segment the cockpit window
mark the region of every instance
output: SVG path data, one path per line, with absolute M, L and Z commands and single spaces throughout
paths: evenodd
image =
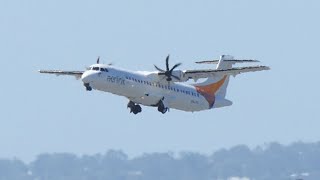
M 99 71 L 99 67 L 92 67 L 92 70 Z
M 101 71 L 108 72 L 108 69 L 107 68 L 93 67 L 90 69 L 96 71 Z
M 107 72 L 109 71 L 105 68 L 101 68 L 101 71 Z

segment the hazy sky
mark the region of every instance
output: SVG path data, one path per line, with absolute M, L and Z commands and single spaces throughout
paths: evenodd
M 1 83 L 0 98 L 1 102 L 0 149 L 0 158 L 8 158 L 17 157 L 27 161 L 32 160 L 37 154 L 47 152 L 71 152 L 82 154 L 104 153 L 108 149 L 122 149 L 131 156 L 139 155 L 144 152 L 191 151 L 210 153 L 220 148 L 227 148 L 237 144 L 246 144 L 252 147 L 274 141 L 286 144 L 296 141 L 304 141 L 311 142 L 320 140 L 320 126 L 319 109 L 320 93 L 319 76 L 320 60 L 319 56 L 320 38 L 319 32 L 320 2 L 316 0 L 312 1 L 292 0 L 267 0 L 263 1 L 249 0 L 164 0 L 160 1 L 144 0 L 127 1 L 79 0 L 56 0 L 52 1 L 34 0 L 0 0 L 0 47 Z M 98 91 L 86 92 L 81 82 L 71 77 L 59 77 L 37 73 L 37 69 L 51 69 L 82 70 L 95 62 L 98 55 L 106 63 L 113 62 L 116 66 L 136 70 L 154 70 L 153 63 L 164 68 L 167 53 L 171 53 L 171 63 L 183 62 L 182 69 L 210 68 L 215 66 L 198 66 L 193 61 L 217 58 L 222 54 L 231 54 L 238 58 L 256 58 L 273 69 L 269 71 L 243 74 L 231 79 L 226 97 L 234 102 L 233 106 L 196 113 L 189 113 L 173 110 L 163 116 L 155 108 L 143 107 L 143 113 L 135 116 L 126 109 L 127 99 Z

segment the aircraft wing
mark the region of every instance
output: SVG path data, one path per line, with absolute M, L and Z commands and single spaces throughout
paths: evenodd
M 173 74 L 177 77 L 179 77 L 179 79 L 175 78 L 172 78 L 174 82 L 184 82 L 189 80 L 192 79 L 196 81 L 199 79 L 204 78 L 219 76 L 227 75 L 231 75 L 235 76 L 242 73 L 260 71 L 264 70 L 268 70 L 271 69 L 267 66 L 250 66 L 248 67 L 237 67 L 226 69 L 212 69 L 194 70 L 174 71 Z M 159 79 L 163 79 L 165 78 L 165 74 L 162 72 L 160 72 L 158 73 Z
M 83 71 L 71 71 L 55 70 L 39 70 L 40 73 L 50 74 L 54 74 L 58 76 L 61 75 L 67 75 L 77 77 L 75 78 L 80 79 L 82 75 L 85 72 Z

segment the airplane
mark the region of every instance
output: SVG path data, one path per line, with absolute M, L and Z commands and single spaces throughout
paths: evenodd
M 254 63 L 260 61 L 249 59 L 234 59 L 234 57 L 229 55 L 221 55 L 219 59 L 206 61 L 198 61 L 197 64 L 216 64 L 216 69 L 186 70 L 176 70 L 182 63 L 177 63 L 171 69 L 169 66 L 169 54 L 166 58 L 166 69 L 164 70 L 155 65 L 156 71 L 132 71 L 116 67 L 111 64 L 100 64 L 100 57 L 98 57 L 96 64 L 92 65 L 84 71 L 43 70 L 39 70 L 40 73 L 60 75 L 67 75 L 75 77 L 82 80 L 84 86 L 87 91 L 96 90 L 112 93 L 121 96 L 126 97 L 129 101 L 126 108 L 130 108 L 130 113 L 137 114 L 143 111 L 140 105 L 156 107 L 158 111 L 164 114 L 170 109 L 175 109 L 190 112 L 202 111 L 214 108 L 218 108 L 232 105 L 232 101 L 226 99 L 226 94 L 230 76 L 235 76 L 241 73 L 267 70 L 271 69 L 267 66 L 259 66 L 233 67 L 234 64 L 243 63 Z M 197 83 L 198 79 L 202 79 L 205 82 Z M 188 83 L 192 78 L 195 83 Z

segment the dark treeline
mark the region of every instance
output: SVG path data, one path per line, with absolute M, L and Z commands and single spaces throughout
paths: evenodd
M 121 151 L 110 150 L 104 154 L 77 156 L 73 154 L 66 153 L 44 154 L 39 155 L 36 160 L 28 164 L 16 159 L 0 159 L 0 180 L 108 180 L 198 180 L 270 180 L 274 179 L 279 180 L 290 180 L 294 179 L 315 180 L 320 180 L 320 143 L 299 143 L 284 146 L 277 143 L 271 143 L 263 147 L 258 147 L 254 149 L 250 149 L 244 145 L 239 145 L 229 149 L 223 149 L 216 152 L 211 155 L 204 155 L 196 153 L 187 152 L 174 155 L 171 153 L 155 153 L 145 154 L 139 157 L 131 158 Z

